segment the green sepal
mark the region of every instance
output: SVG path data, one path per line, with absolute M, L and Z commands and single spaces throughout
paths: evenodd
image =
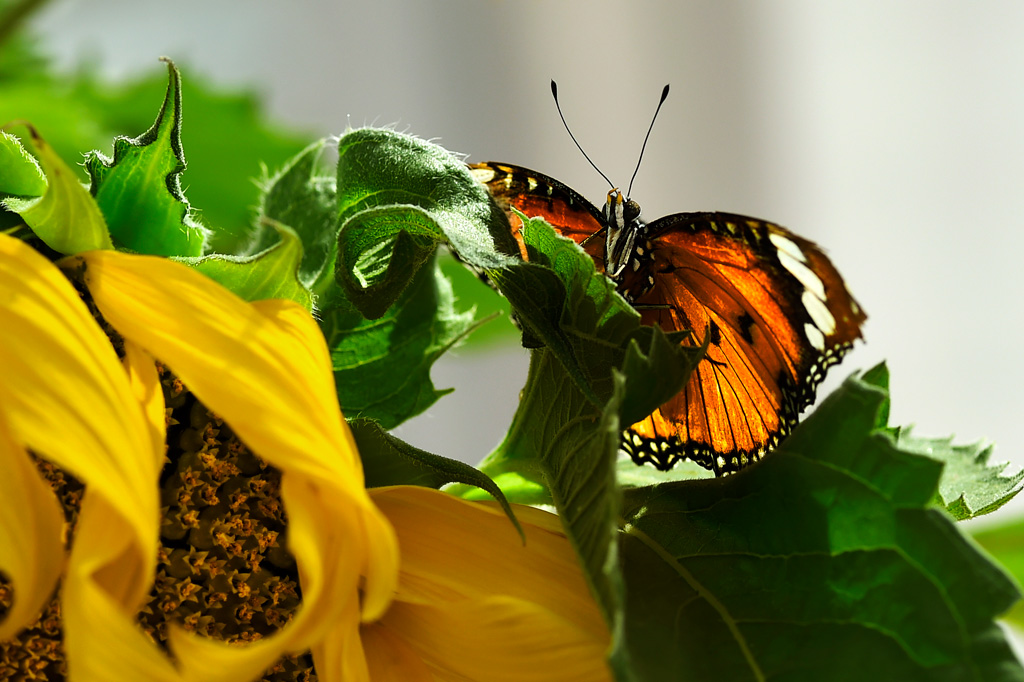
M 23 197 L 39 197 L 45 193 L 47 186 L 46 178 L 36 159 L 24 148 L 18 138 L 0 130 L 0 195 Z
M 957 530 L 952 520 L 931 503 L 940 481 L 942 463 L 905 450 L 877 423 L 886 392 L 854 377 L 822 403 L 773 453 L 749 468 L 723 479 L 669 483 L 624 491 L 622 557 L 627 588 L 626 641 L 636 680 L 965 680 L 992 682 L 1024 679 L 1024 673 L 994 619 L 1018 600 L 1019 592 L 1010 579 Z
M 114 156 L 112 160 L 95 151 L 86 155 L 85 166 L 92 180 L 91 190 L 106 219 L 111 235 L 118 246 L 135 252 L 155 255 L 197 257 L 203 253 L 206 230 L 192 220 L 188 202 L 181 189 L 179 176 L 186 166 L 180 139 L 181 119 L 181 85 L 179 72 L 170 60 L 164 59 L 168 66 L 169 80 L 164 101 L 156 120 L 148 130 L 136 138 L 118 137 L 114 139 Z
M 40 197 L 28 199 L 13 197 L 3 200 L 4 207 L 20 215 L 22 219 L 47 246 L 60 253 L 70 255 L 98 249 L 112 249 L 113 245 L 102 212 L 94 199 L 77 178 L 75 173 L 46 142 L 32 125 L 26 124 L 41 167 L 47 181 L 45 193 Z
M 213 255 L 197 258 L 185 258 L 179 259 L 206 275 L 247 301 L 276 298 L 291 300 L 312 311 L 313 307 L 312 294 L 299 280 L 298 273 L 303 254 L 302 245 L 298 236 L 291 227 L 268 219 L 268 223 L 278 236 L 278 242 L 257 255 L 244 257 Z
M 438 489 L 450 483 L 458 483 L 474 487 L 485 492 L 498 502 L 525 541 L 525 536 L 507 499 L 495 482 L 475 468 L 461 461 L 442 457 L 417 448 L 388 433 L 375 421 L 363 419 L 349 420 L 349 425 L 356 440 L 363 465 L 366 488 L 396 485 L 416 485 Z

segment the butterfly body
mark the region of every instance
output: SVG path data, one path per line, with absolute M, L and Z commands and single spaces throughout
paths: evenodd
M 561 182 L 526 168 L 485 162 L 470 169 L 508 213 L 512 230 L 527 257 L 519 231 L 522 226 L 512 207 L 531 217 L 542 217 L 564 235 L 579 243 L 594 259 L 596 266 L 614 281 L 620 294 L 639 311 L 643 324 L 657 324 L 667 331 L 690 330 L 697 339 L 706 332 L 711 335 L 708 351 L 683 390 L 642 421 L 632 424 L 623 434 L 622 447 L 635 461 L 666 470 L 685 458 L 719 474 L 734 472 L 757 460 L 791 430 L 803 408 L 810 404 L 827 368 L 838 361 L 860 335 L 860 326 L 866 317 L 847 290 L 839 273 L 816 245 L 773 223 L 728 213 L 676 213 L 647 223 L 641 220 L 639 205 L 612 189 L 601 211 Z

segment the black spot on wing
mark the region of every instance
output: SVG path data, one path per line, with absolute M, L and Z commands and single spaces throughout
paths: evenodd
M 753 338 L 751 332 L 751 330 L 755 323 L 754 319 L 750 315 L 747 311 L 744 311 L 737 320 L 740 333 L 743 339 L 749 344 L 753 344 Z

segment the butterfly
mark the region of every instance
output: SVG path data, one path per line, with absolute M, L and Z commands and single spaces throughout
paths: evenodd
M 690 460 L 718 475 L 736 472 L 761 458 L 792 430 L 802 410 L 814 401 L 815 391 L 829 367 L 837 363 L 859 337 L 866 315 L 849 292 L 840 274 L 818 246 L 778 225 L 763 220 L 722 212 L 675 213 L 647 223 L 640 218 L 640 205 L 612 187 L 601 210 L 566 185 L 546 175 L 515 165 L 489 162 L 470 165 L 470 172 L 483 183 L 506 214 L 525 258 L 526 250 L 519 233 L 523 224 L 512 207 L 529 217 L 540 217 L 582 246 L 621 294 L 640 313 L 642 324 L 659 325 L 666 331 L 707 330 L 711 338 L 706 355 L 678 394 L 624 431 L 620 447 L 638 464 L 648 463 L 667 471 L 680 460 Z

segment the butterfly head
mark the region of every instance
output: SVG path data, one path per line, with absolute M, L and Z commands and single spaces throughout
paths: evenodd
M 631 260 L 636 236 L 643 224 L 640 220 L 641 209 L 636 201 L 624 197 L 617 187 L 608 192 L 603 214 L 606 233 L 605 258 L 606 274 L 615 279 L 623 272 Z

